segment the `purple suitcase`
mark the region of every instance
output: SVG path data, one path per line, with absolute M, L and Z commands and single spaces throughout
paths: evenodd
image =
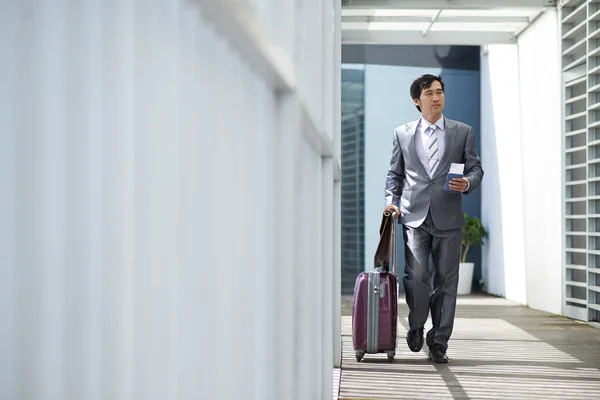
M 352 329 L 353 345 L 357 362 L 361 361 L 365 354 L 387 353 L 389 362 L 393 362 L 395 356 L 397 329 L 397 303 L 398 277 L 396 271 L 396 220 L 394 212 L 392 223 L 392 268 L 391 272 L 380 272 L 375 270 L 360 273 L 356 280 L 354 291 L 352 322 Z

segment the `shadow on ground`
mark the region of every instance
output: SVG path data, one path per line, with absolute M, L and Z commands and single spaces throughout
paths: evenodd
M 367 355 L 361 363 L 356 362 L 352 346 L 351 329 L 352 298 L 342 298 L 342 368 L 339 399 L 596 399 L 600 399 L 600 330 L 574 320 L 530 309 L 504 299 L 485 295 L 459 297 L 455 327 L 448 351 L 450 364 L 432 364 L 427 361 L 425 352 L 411 353 L 405 343 L 407 307 L 402 300 L 399 306 L 399 325 L 397 355 L 393 363 L 388 363 L 385 355 Z M 432 325 L 428 322 L 427 329 Z

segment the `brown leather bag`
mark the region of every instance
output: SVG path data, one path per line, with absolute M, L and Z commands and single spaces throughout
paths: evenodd
M 393 238 L 393 226 L 396 222 L 396 218 L 388 211 L 384 211 L 382 217 L 380 228 L 380 239 L 374 257 L 374 268 L 381 267 L 386 271 L 389 271 L 390 263 L 390 259 L 392 255 Z

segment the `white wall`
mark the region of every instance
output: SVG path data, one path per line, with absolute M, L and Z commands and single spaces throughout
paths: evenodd
M 547 10 L 532 26 L 518 38 L 519 60 L 522 146 L 524 231 L 527 292 L 527 302 L 530 307 L 558 314 L 561 314 L 562 288 L 562 273 L 561 174 L 561 154 L 562 150 L 560 70 L 560 38 L 558 32 L 557 12 Z
M 291 62 L 291 75 L 303 89 L 299 95 L 294 85 L 276 89 L 246 53 L 241 53 L 225 29 L 214 29 L 215 14 L 205 12 L 217 3 L 157 0 L 23 2 L 12 0 L 0 2 L 0 122 L 0 356 L 0 399 L 128 399 L 314 399 L 331 397 L 331 369 L 336 359 L 333 333 L 339 289 L 339 184 L 333 182 L 339 153 L 339 98 L 339 54 L 334 55 L 334 36 L 339 47 L 339 10 L 332 1 L 308 3 L 302 11 L 289 4 L 246 14 L 252 27 L 271 27 L 270 36 L 283 41 L 283 53 Z M 305 138 L 311 124 L 332 141 L 333 158 Z M 323 31 L 305 37 L 294 31 L 322 20 Z M 297 46 L 323 56 L 295 63 Z M 330 86 L 324 91 L 306 90 L 310 85 Z M 244 1 L 222 7 L 245 7 Z
M 518 50 L 516 45 L 490 45 L 483 53 L 481 60 L 481 152 L 482 165 L 485 175 L 481 186 L 482 196 L 482 222 L 489 232 L 489 238 L 482 252 L 482 272 L 488 292 L 506 297 L 522 303 L 526 303 L 525 266 L 525 247 L 523 231 L 523 199 L 519 89 Z
M 559 314 L 561 310 L 562 279 L 561 234 L 561 177 L 560 78 L 556 13 L 548 11 L 519 37 L 518 45 L 501 45 L 487 46 L 487 55 L 482 55 L 482 162 L 486 174 L 482 186 L 482 218 L 491 235 L 483 252 L 484 279 L 489 291 L 542 310 Z

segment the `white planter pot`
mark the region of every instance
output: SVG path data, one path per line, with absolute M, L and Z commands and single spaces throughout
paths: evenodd
M 460 263 L 459 268 L 459 280 L 457 294 L 460 295 L 466 295 L 471 293 L 474 267 L 474 263 Z

